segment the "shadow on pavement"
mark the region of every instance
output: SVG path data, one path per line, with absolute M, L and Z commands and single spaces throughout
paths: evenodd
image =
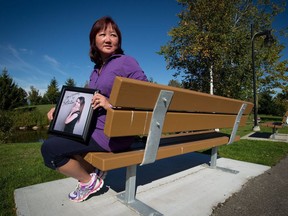
M 271 133 L 265 132 L 256 132 L 250 135 L 249 136 L 249 137 L 254 138 L 264 138 L 269 139 L 271 135 Z
M 159 160 L 152 164 L 137 167 L 137 186 L 147 184 L 151 182 L 168 176 L 177 173 L 191 168 L 203 164 L 209 164 L 210 160 L 210 155 L 197 153 L 193 152 L 195 153 L 190 153 L 170 158 Z M 109 171 L 107 176 L 105 180 L 105 185 L 118 193 L 125 190 L 125 182 L 126 168 L 121 168 L 123 169 L 118 169 Z

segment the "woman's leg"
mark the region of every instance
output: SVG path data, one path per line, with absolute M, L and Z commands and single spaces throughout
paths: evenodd
M 86 183 L 90 181 L 91 177 L 89 173 L 91 172 L 87 172 L 81 165 L 78 160 L 71 158 L 67 163 L 62 166 L 57 168 L 58 171 L 63 174 L 67 176 L 72 177 L 83 183 Z
M 94 167 L 86 162 L 78 156 L 75 157 L 75 155 L 80 155 L 88 152 L 97 151 L 104 151 L 92 138 L 87 146 L 76 141 L 67 139 L 62 137 L 52 136 L 47 139 L 43 144 L 41 150 L 44 159 L 45 165 L 53 169 L 57 169 L 61 173 L 67 176 L 73 177 L 78 180 L 83 181 L 87 180 L 90 173 L 94 172 Z
M 73 157 L 75 158 L 86 171 L 87 173 L 91 173 L 95 171 L 95 167 L 93 166 L 85 160 L 84 159 L 81 155 L 74 155 Z
M 55 169 L 61 173 L 67 176 L 73 177 L 79 181 L 75 190 L 68 194 L 69 199 L 75 202 L 79 202 L 83 201 L 88 198 L 88 196 L 98 191 L 102 188 L 104 183 L 103 179 L 99 178 L 96 173 L 90 173 L 88 166 L 82 166 L 80 162 L 73 155 L 80 155 L 88 152 L 95 151 L 104 151 L 93 139 L 86 146 L 78 142 L 61 137 L 49 137 L 43 144 L 41 148 L 42 155 L 46 166 L 50 167 L 51 169 Z

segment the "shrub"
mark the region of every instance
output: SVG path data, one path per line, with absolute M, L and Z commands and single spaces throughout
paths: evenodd
M 13 121 L 10 114 L 6 111 L 0 110 L 0 120 L 1 118 L 0 125 L 0 143 L 6 143 L 6 142 L 11 135 L 12 133 L 13 125 Z
M 12 113 L 14 113 L 13 117 L 14 127 L 17 128 L 25 126 L 26 127 L 32 127 L 37 125 L 38 126 L 42 126 L 46 124 L 46 116 L 44 117 L 36 108 L 35 110 L 29 111 L 24 111 L 16 110 Z

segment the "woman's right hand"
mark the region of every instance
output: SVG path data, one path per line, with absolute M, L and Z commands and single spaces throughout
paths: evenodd
M 54 115 L 55 107 L 54 107 L 52 108 L 51 108 L 49 112 L 48 111 L 47 116 L 50 122 L 52 120 Z

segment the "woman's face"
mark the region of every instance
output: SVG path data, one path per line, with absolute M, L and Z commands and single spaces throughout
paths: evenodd
M 115 53 L 119 46 L 119 39 L 117 34 L 115 30 L 114 31 L 111 24 L 109 24 L 106 29 L 107 30 L 103 29 L 101 30 L 97 33 L 95 38 L 96 46 L 98 49 L 100 53 L 103 60 L 104 61 L 108 58 L 113 54 Z

